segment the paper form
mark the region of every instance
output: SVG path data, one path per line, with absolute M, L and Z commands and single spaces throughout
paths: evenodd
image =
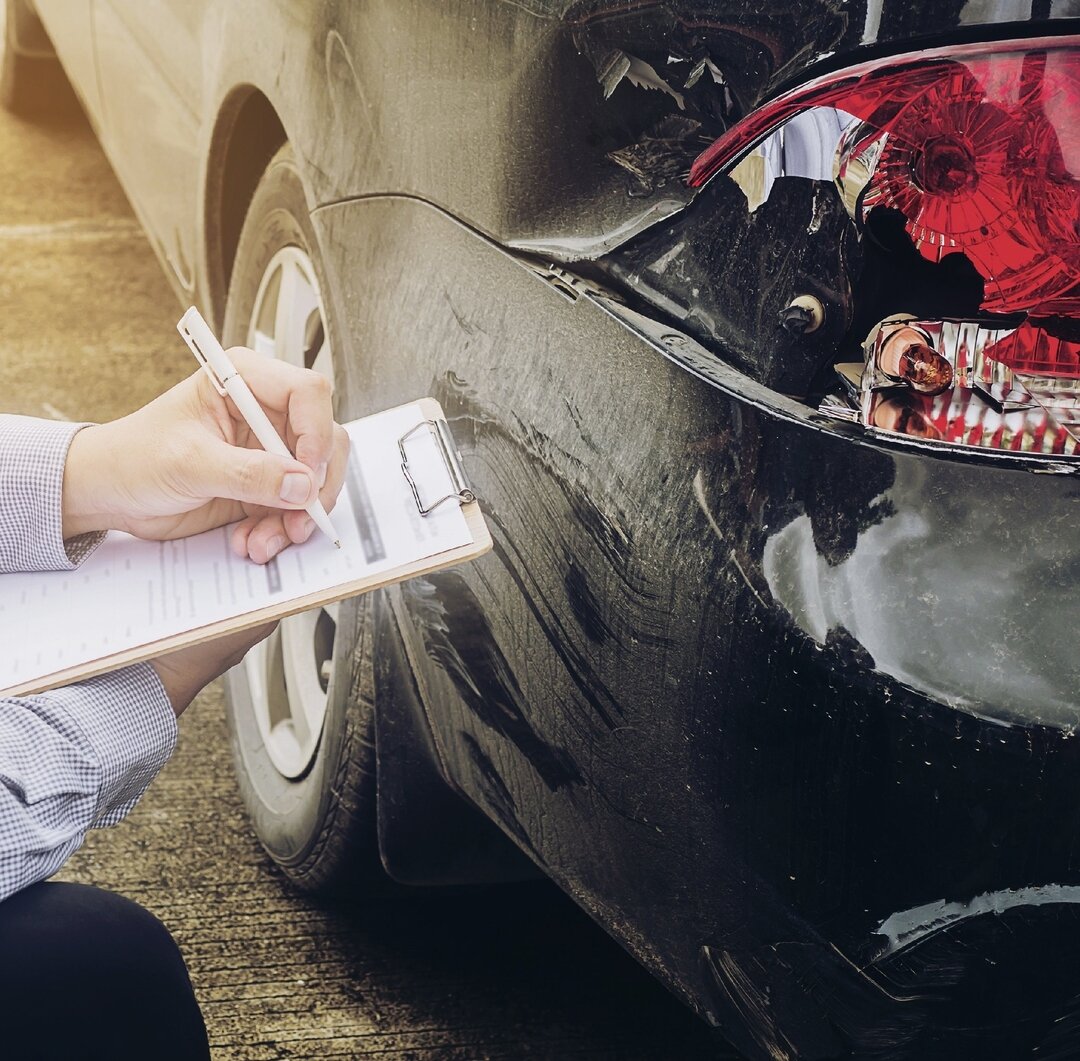
M 386 411 L 346 425 L 352 442 L 346 483 L 331 516 L 342 543 L 340 551 L 318 530 L 305 544 L 290 546 L 265 566 L 237 557 L 229 547 L 229 526 L 171 542 L 144 541 L 113 531 L 94 553 L 75 571 L 0 575 L 0 689 L 11 688 L 57 672 L 225 620 L 324 591 L 471 543 L 474 539 L 459 505 L 448 504 L 421 518 L 401 468 L 397 440 L 426 417 L 417 404 Z M 419 483 L 435 498 L 451 491 L 450 477 L 432 436 L 418 431 L 407 443 L 409 462 Z

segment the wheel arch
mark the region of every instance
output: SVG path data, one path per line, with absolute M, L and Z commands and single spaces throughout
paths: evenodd
M 220 328 L 224 318 L 225 302 L 244 219 L 259 180 L 275 153 L 289 138 L 281 118 L 269 98 L 254 84 L 242 84 L 235 87 L 226 95 L 217 113 L 206 161 L 203 231 L 207 274 L 206 293 L 214 327 Z

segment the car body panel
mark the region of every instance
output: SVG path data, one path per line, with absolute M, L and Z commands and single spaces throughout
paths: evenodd
M 199 301 L 209 302 L 203 210 L 218 112 L 240 93 L 258 90 L 271 102 L 298 156 L 321 249 L 345 381 L 340 412 L 350 418 L 430 393 L 442 401 L 497 544 L 489 557 L 391 593 L 402 658 L 410 660 L 440 773 L 684 999 L 756 1057 L 957 1057 L 932 1037 L 962 1012 L 967 1032 L 1019 1057 L 995 1016 L 1030 1002 L 1045 1049 L 1076 1031 L 1066 948 L 1048 956 L 1032 942 L 1075 932 L 1080 872 L 1074 841 L 1080 781 L 1075 633 L 1079 628 L 1076 464 L 891 439 L 826 418 L 790 396 L 851 333 L 858 316 L 844 278 L 853 261 L 812 186 L 792 187 L 772 214 L 755 217 L 718 182 L 694 200 L 672 161 L 796 79 L 867 54 L 953 40 L 1071 28 L 1072 3 L 804 3 L 576 3 L 541 0 L 379 0 L 350 4 L 236 2 L 222 10 L 161 0 L 161 25 L 177 25 L 182 71 L 139 38 L 159 31 L 120 0 L 93 0 L 102 27 L 130 74 L 149 63 L 142 121 L 110 124 L 118 82 L 104 77 L 104 142 L 184 297 L 190 255 Z M 718 328 L 706 337 L 631 281 L 682 225 L 726 255 Z M 813 349 L 778 333 L 775 310 L 803 282 L 832 295 L 830 324 Z M 696 47 L 722 78 L 676 94 L 620 68 L 619 55 L 655 64 Z M 86 77 L 85 54 L 60 32 L 59 0 L 40 0 L 41 11 L 75 80 Z M 597 259 L 594 274 L 634 304 L 547 267 L 549 259 Z M 692 111 L 699 128 L 654 151 L 657 125 Z M 808 359 L 797 381 L 754 366 L 787 366 Z M 1027 988 L 1008 994 L 1019 968 Z
M 493 554 L 463 569 L 412 582 L 400 590 L 398 613 L 446 775 L 651 969 L 726 1031 L 755 1024 L 734 998 L 742 976 L 781 994 L 811 976 L 820 983 L 769 1018 L 792 1042 L 838 1019 L 836 994 L 866 993 L 846 1019 L 853 1047 L 893 1029 L 897 1048 L 936 1019 L 934 1005 L 899 1007 L 872 966 L 893 956 L 885 926 L 902 912 L 1036 887 L 1073 903 L 1080 872 L 1069 830 L 1048 834 L 1041 824 L 1080 806 L 1074 633 L 1080 624 L 1075 586 L 1077 478 L 973 464 L 844 437 L 803 416 L 766 405 L 736 372 L 699 372 L 690 338 L 664 345 L 628 310 L 599 296 L 569 301 L 520 262 L 433 208 L 410 200 L 376 199 L 316 211 L 330 272 L 358 269 L 366 281 L 340 308 L 340 319 L 365 322 L 346 339 L 356 414 L 426 392 L 443 402 L 496 542 Z M 931 982 L 969 975 L 962 950 L 940 944 L 939 964 L 922 970 Z M 1015 549 L 1005 543 L 1032 507 L 1040 512 L 1039 533 Z M 1027 610 L 1035 587 L 1049 621 Z

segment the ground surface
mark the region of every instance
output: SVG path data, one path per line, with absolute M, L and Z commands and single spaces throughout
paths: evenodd
M 553 888 L 544 885 L 459 896 L 440 894 L 373 900 L 336 910 L 290 891 L 248 829 L 232 778 L 220 688 L 208 689 L 184 717 L 178 753 L 139 808 L 120 827 L 93 835 L 61 876 L 114 888 L 146 905 L 172 929 L 187 957 L 217 1059 L 340 1058 L 550 1058 L 687 1059 L 732 1056 L 711 1045 L 703 1027 Z M 0 410 L 71 419 L 109 419 L 134 408 L 192 370 L 193 362 L 173 329 L 180 310 L 89 128 L 77 119 L 42 127 L 28 126 L 0 112 Z

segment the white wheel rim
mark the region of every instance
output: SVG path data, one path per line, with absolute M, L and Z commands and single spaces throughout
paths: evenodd
M 275 768 L 288 779 L 302 777 L 315 757 L 326 713 L 338 608 L 336 604 L 283 619 L 275 633 L 248 653 L 243 663 L 255 719 L 267 752 Z M 333 380 L 333 364 L 320 292 L 311 259 L 302 248 L 291 246 L 280 249 L 269 262 L 260 282 L 249 324 L 247 344 L 257 351 L 318 372 Z

